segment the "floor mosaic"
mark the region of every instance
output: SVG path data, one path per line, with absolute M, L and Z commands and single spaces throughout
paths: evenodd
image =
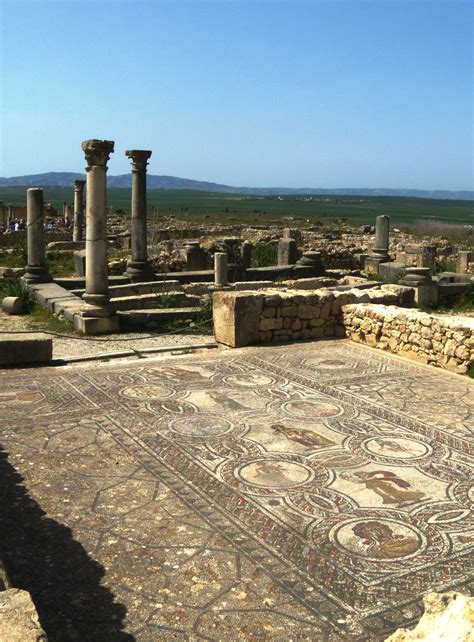
M 473 513 L 472 459 L 474 418 L 474 384 L 468 379 L 420 366 L 346 341 L 329 341 L 280 347 L 267 347 L 111 366 L 49 370 L 2 371 L 0 401 L 4 465 L 18 499 L 12 504 L 12 492 L 2 494 L 2 530 L 11 527 L 18 506 L 24 518 L 0 552 L 15 577 L 33 592 L 46 629 L 54 632 L 53 640 L 95 639 L 154 640 L 182 639 L 381 640 L 398 626 L 408 626 L 420 616 L 422 592 L 458 588 L 469 592 L 472 580 Z M 55 537 L 41 536 L 40 554 L 51 560 L 51 568 L 27 549 L 35 544 L 34 525 L 51 522 Z M 89 569 L 84 580 L 85 592 L 80 589 L 83 564 Z M 28 559 L 19 570 L 15 566 L 20 555 Z M 64 548 L 58 558 L 55 536 Z

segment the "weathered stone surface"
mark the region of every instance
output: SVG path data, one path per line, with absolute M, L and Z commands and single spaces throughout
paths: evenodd
M 41 626 L 37 612 L 30 595 L 27 591 L 15 588 L 11 588 L 0 593 L 0 640 L 7 642 L 47 642 L 47 638 L 45 633 Z
M 33 363 L 38 363 L 50 361 L 52 357 L 52 338 L 45 334 L 36 333 L 26 334 L 22 334 L 10 333 L 9 335 L 0 335 L 0 365 L 11 365 Z
M 423 599 L 425 612 L 417 625 L 413 630 L 399 629 L 386 640 L 386 642 L 474 642 L 474 598 L 457 592 L 439 593 L 432 592 L 425 595 Z
M 259 322 L 263 304 L 263 295 L 234 292 L 218 292 L 213 294 L 213 310 L 214 330 L 216 341 L 231 347 L 242 347 L 259 342 L 260 336 Z

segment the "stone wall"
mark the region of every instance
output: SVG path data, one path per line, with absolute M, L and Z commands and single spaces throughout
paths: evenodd
M 370 305 L 344 305 L 342 320 L 346 333 L 352 340 L 385 350 L 427 364 L 436 365 L 456 373 L 465 374 L 474 360 L 474 318 L 432 315 L 413 309 L 402 309 L 395 306 Z
M 474 318 L 430 315 L 415 309 L 398 307 L 407 303 L 407 291 L 413 289 L 386 284 L 374 289 L 340 291 L 323 288 L 313 291 L 270 289 L 263 291 L 218 292 L 213 295 L 214 332 L 217 342 L 232 347 L 241 347 L 263 343 L 334 337 L 348 337 L 357 342 L 388 351 L 430 365 L 435 365 L 459 374 L 466 374 L 474 362 Z
M 233 347 L 237 347 L 273 341 L 285 341 L 333 336 L 344 336 L 345 331 L 342 322 L 342 307 L 350 303 L 374 302 L 378 303 L 397 304 L 407 288 L 389 285 L 383 285 L 378 288 L 363 290 L 334 291 L 324 288 L 309 291 L 294 289 L 273 288 L 264 291 L 218 292 L 213 295 L 214 325 L 217 342 Z M 245 324 L 245 333 L 239 328 L 240 324 Z

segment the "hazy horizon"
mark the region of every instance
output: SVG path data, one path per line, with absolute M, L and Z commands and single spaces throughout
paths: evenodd
M 416 0 L 332 2 L 184 2 L 108 0 L 62 2 L 2 0 L 2 102 L 0 176 L 13 177 L 54 171 L 83 173 L 85 164 L 80 142 L 91 137 L 115 140 L 117 149 L 109 161 L 109 175 L 127 174 L 131 168 L 123 151 L 130 148 L 152 149 L 148 173 L 235 186 L 330 189 L 397 189 L 473 191 L 472 106 L 472 62 L 473 8 L 469 2 Z

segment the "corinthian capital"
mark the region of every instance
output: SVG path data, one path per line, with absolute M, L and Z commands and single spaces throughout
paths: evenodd
M 81 147 L 84 152 L 86 161 L 88 165 L 87 170 L 94 166 L 103 166 L 105 168 L 110 155 L 114 150 L 114 141 L 92 139 L 82 142 Z
M 132 165 L 132 171 L 145 171 L 148 164 L 148 160 L 152 154 L 152 151 L 148 150 L 126 150 L 125 155 L 131 159 Z
M 74 181 L 74 187 L 75 191 L 82 191 L 87 181 L 78 179 Z

